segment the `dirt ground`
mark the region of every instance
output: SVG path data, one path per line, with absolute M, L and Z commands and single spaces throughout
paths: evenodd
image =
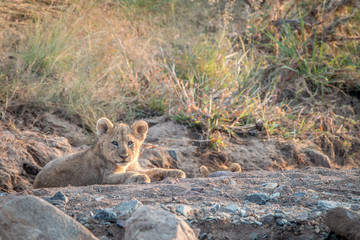
M 0 205 L 18 196 L 28 194 L 44 198 L 53 196 L 56 192 L 61 191 L 69 198 L 69 203 L 55 205 L 70 216 L 79 221 L 98 237 L 106 237 L 110 239 L 123 239 L 124 229 L 120 223 L 98 221 L 92 217 L 96 210 L 110 207 L 134 199 L 140 201 L 143 205 L 156 206 L 176 214 L 185 220 L 193 228 L 200 239 L 324 239 L 329 236 L 330 230 L 325 224 L 324 219 L 326 212 L 336 206 L 344 206 L 360 212 L 360 170 L 357 165 L 352 169 L 335 169 L 331 159 L 312 145 L 301 146 L 291 142 L 262 138 L 260 134 L 245 135 L 235 140 L 224 137 L 228 147 L 221 152 L 211 151 L 201 139 L 201 134 L 194 134 L 193 130 L 164 118 L 146 119 L 150 126 L 147 140 L 144 145 L 140 163 L 145 167 L 179 168 L 186 172 L 187 179 L 168 179 L 148 184 L 100 185 L 46 189 L 33 189 L 32 184 L 37 172 L 49 161 L 60 156 L 88 147 L 95 139 L 78 125 L 70 123 L 53 113 L 42 113 L 25 110 L 13 113 L 0 120 L 0 188 Z M 242 173 L 218 172 L 217 177 L 203 178 L 198 170 L 201 165 L 206 165 L 211 172 L 225 170 L 234 162 L 239 163 L 243 169 Z M 249 200 L 249 194 L 266 193 L 269 197 L 263 205 Z M 192 215 L 184 216 L 176 210 L 181 205 L 190 206 Z

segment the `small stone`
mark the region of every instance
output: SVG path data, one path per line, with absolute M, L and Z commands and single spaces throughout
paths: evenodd
M 266 189 L 272 190 L 276 188 L 277 186 L 278 188 L 278 183 L 266 183 L 264 187 Z
M 198 238 L 200 239 L 198 240 L 203 240 L 207 239 L 208 235 L 207 233 L 201 233 Z
M 219 210 L 220 206 L 220 204 L 215 204 L 210 207 L 210 211 L 214 213 L 215 212 Z
M 314 237 L 310 236 L 302 235 L 304 236 L 300 236 L 299 239 L 300 240 L 313 240 L 313 238 Z
M 273 225 L 275 222 L 275 218 L 273 214 L 267 214 L 269 215 L 264 215 L 261 219 L 261 220 L 264 224 Z
M 247 208 L 242 208 L 241 210 L 240 208 L 239 214 L 240 212 L 240 216 L 244 218 L 245 217 L 251 216 L 250 215 L 252 212 L 252 210 Z
M 351 210 L 355 211 L 359 211 L 360 209 L 360 205 L 358 204 L 352 204 L 350 208 Z
M 132 200 L 130 201 L 123 202 L 111 208 L 107 208 L 106 210 L 110 212 L 112 212 L 120 219 L 126 219 L 131 216 L 132 213 L 144 205 L 140 201 L 136 200 Z
M 340 207 L 342 204 L 340 202 L 332 201 L 325 200 L 321 200 L 317 202 L 317 206 L 320 208 L 323 208 L 321 207 L 331 209 L 338 207 Z
M 295 217 L 296 221 L 300 222 L 305 221 L 307 221 L 309 218 L 309 214 L 306 212 L 299 214 Z
M 1 191 L 0 192 L 0 196 L 4 196 L 8 195 L 8 193 Z
M 285 225 L 287 222 L 287 220 L 285 219 L 277 219 L 276 221 L 276 225 L 281 226 Z
M 250 202 L 256 203 L 260 205 L 265 205 L 265 204 L 270 198 L 269 194 L 264 192 L 259 192 L 257 193 L 246 195 L 246 200 Z
M 305 192 L 295 192 L 293 195 L 293 197 L 298 198 L 303 198 L 307 195 L 306 194 Z
M 101 240 L 109 240 L 109 238 L 105 236 L 102 236 L 98 239 Z
M 94 219 L 99 220 L 99 221 L 104 223 L 107 222 L 116 222 L 117 218 L 116 214 L 112 212 L 107 210 L 99 209 L 94 212 Z
M 258 240 L 259 237 L 257 233 L 253 232 L 249 235 L 249 240 Z
M 254 223 L 259 226 L 264 226 L 262 225 L 264 224 L 259 221 L 255 220 Z
M 175 210 L 184 216 L 188 218 L 193 216 L 194 214 L 193 209 L 189 206 L 185 205 L 181 205 Z
M 339 235 L 344 237 L 347 239 L 351 240 L 355 240 L 360 239 L 360 213 L 345 208 L 339 207 L 338 207 L 329 211 L 326 216 L 326 223 L 329 228 L 334 232 Z
M 281 194 L 278 192 L 271 194 L 270 197 L 271 200 L 275 199 L 279 197 L 280 197 Z
M 167 150 L 169 154 L 173 159 L 177 161 L 178 160 L 177 156 L 176 151 L 172 150 Z
M 280 193 L 282 195 L 289 195 L 294 193 L 294 192 L 290 186 L 286 185 L 282 185 L 280 186 L 274 190 L 274 193 Z
M 116 221 L 117 226 L 121 227 L 119 228 L 124 228 L 125 226 L 126 221 L 118 219 Z
M 58 191 L 55 195 L 49 198 L 45 198 L 43 199 L 54 205 L 63 205 L 67 203 L 68 203 L 68 198 L 60 191 Z
M 230 204 L 226 207 L 220 207 L 219 211 L 228 213 L 235 214 L 239 211 L 239 208 L 234 204 Z
M 235 173 L 228 171 L 215 171 L 217 172 L 213 172 L 208 175 L 208 179 L 209 178 L 224 177 L 231 176 L 235 175 Z
M 314 164 L 314 166 L 319 166 L 329 168 L 331 168 L 331 162 L 328 156 L 321 152 L 311 149 L 306 149 L 305 152 L 310 161 L 310 162 Z

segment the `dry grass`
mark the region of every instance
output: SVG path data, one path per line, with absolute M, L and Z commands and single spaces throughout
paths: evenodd
M 301 142 L 314 141 L 343 166 L 357 160 L 359 142 L 360 54 L 359 7 L 356 1 L 283 1 L 276 1 L 272 4 L 248 1 L 252 4 L 239 1 L 167 1 L 163 0 L 103 1 L 37 1 L 3 1 L 0 6 L 0 25 L 4 29 L 1 33 L 0 98 L 4 113 L 9 105 L 24 103 L 63 110 L 68 115 L 79 115 L 86 127 L 93 128 L 96 119 L 105 115 L 116 121 L 159 115 L 168 115 L 199 129 L 214 148 L 219 149 L 225 147 L 220 134 L 225 132 L 234 137 L 242 133 L 257 131 L 267 137 L 276 136 Z

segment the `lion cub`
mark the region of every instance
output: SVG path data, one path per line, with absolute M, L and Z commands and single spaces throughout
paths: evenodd
M 92 148 L 83 151 L 58 158 L 47 163 L 37 176 L 34 182 L 34 188 L 53 187 L 61 187 L 69 185 L 76 186 L 82 186 L 96 184 L 115 184 L 156 181 L 167 177 L 184 178 L 187 177 L 183 171 L 175 169 L 163 169 L 159 168 L 151 169 L 142 169 L 138 161 L 140 147 L 145 139 L 148 131 L 148 124 L 142 120 L 134 122 L 131 127 L 121 123 L 114 126 L 110 120 L 106 118 L 100 118 L 97 123 L 96 130 L 98 141 Z

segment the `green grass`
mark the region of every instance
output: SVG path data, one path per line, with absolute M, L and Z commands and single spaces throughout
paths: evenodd
M 47 108 L 57 108 L 69 115 L 78 115 L 88 129 L 93 129 L 98 117 L 107 116 L 115 121 L 128 121 L 138 118 L 167 115 L 202 132 L 212 148 L 219 150 L 226 148 L 222 133 L 234 137 L 242 133 L 256 128 L 265 137 L 278 137 L 295 141 L 313 141 L 334 157 L 346 154 L 353 157 L 354 143 L 359 137 L 356 133 L 359 129 L 359 114 L 356 106 L 349 103 L 350 94 L 359 93 L 360 83 L 359 13 L 355 11 L 356 5 L 350 1 L 339 6 L 336 11 L 329 11 L 323 1 L 287 1 L 280 12 L 273 4 L 247 6 L 242 1 L 164 1 L 160 0 L 144 1 L 139 0 L 102 2 L 94 0 L 90 2 L 70 1 L 66 4 L 56 1 L 57 8 L 48 8 L 40 2 L 29 11 L 28 5 L 17 5 L 18 12 L 27 11 L 26 19 L 17 19 L 27 23 L 15 29 L 9 24 L 1 33 L 4 37 L 11 28 L 18 40 L 15 45 L 11 37 L 3 38 L 2 49 L 5 54 L 16 55 L 17 64 L 11 64 L 1 61 L 0 72 L 0 100 L 4 105 L 3 113 L 11 103 L 33 104 Z M 331 28 L 337 19 L 341 19 L 345 16 L 353 16 L 349 19 Z M 332 19 L 325 22 L 321 19 Z

